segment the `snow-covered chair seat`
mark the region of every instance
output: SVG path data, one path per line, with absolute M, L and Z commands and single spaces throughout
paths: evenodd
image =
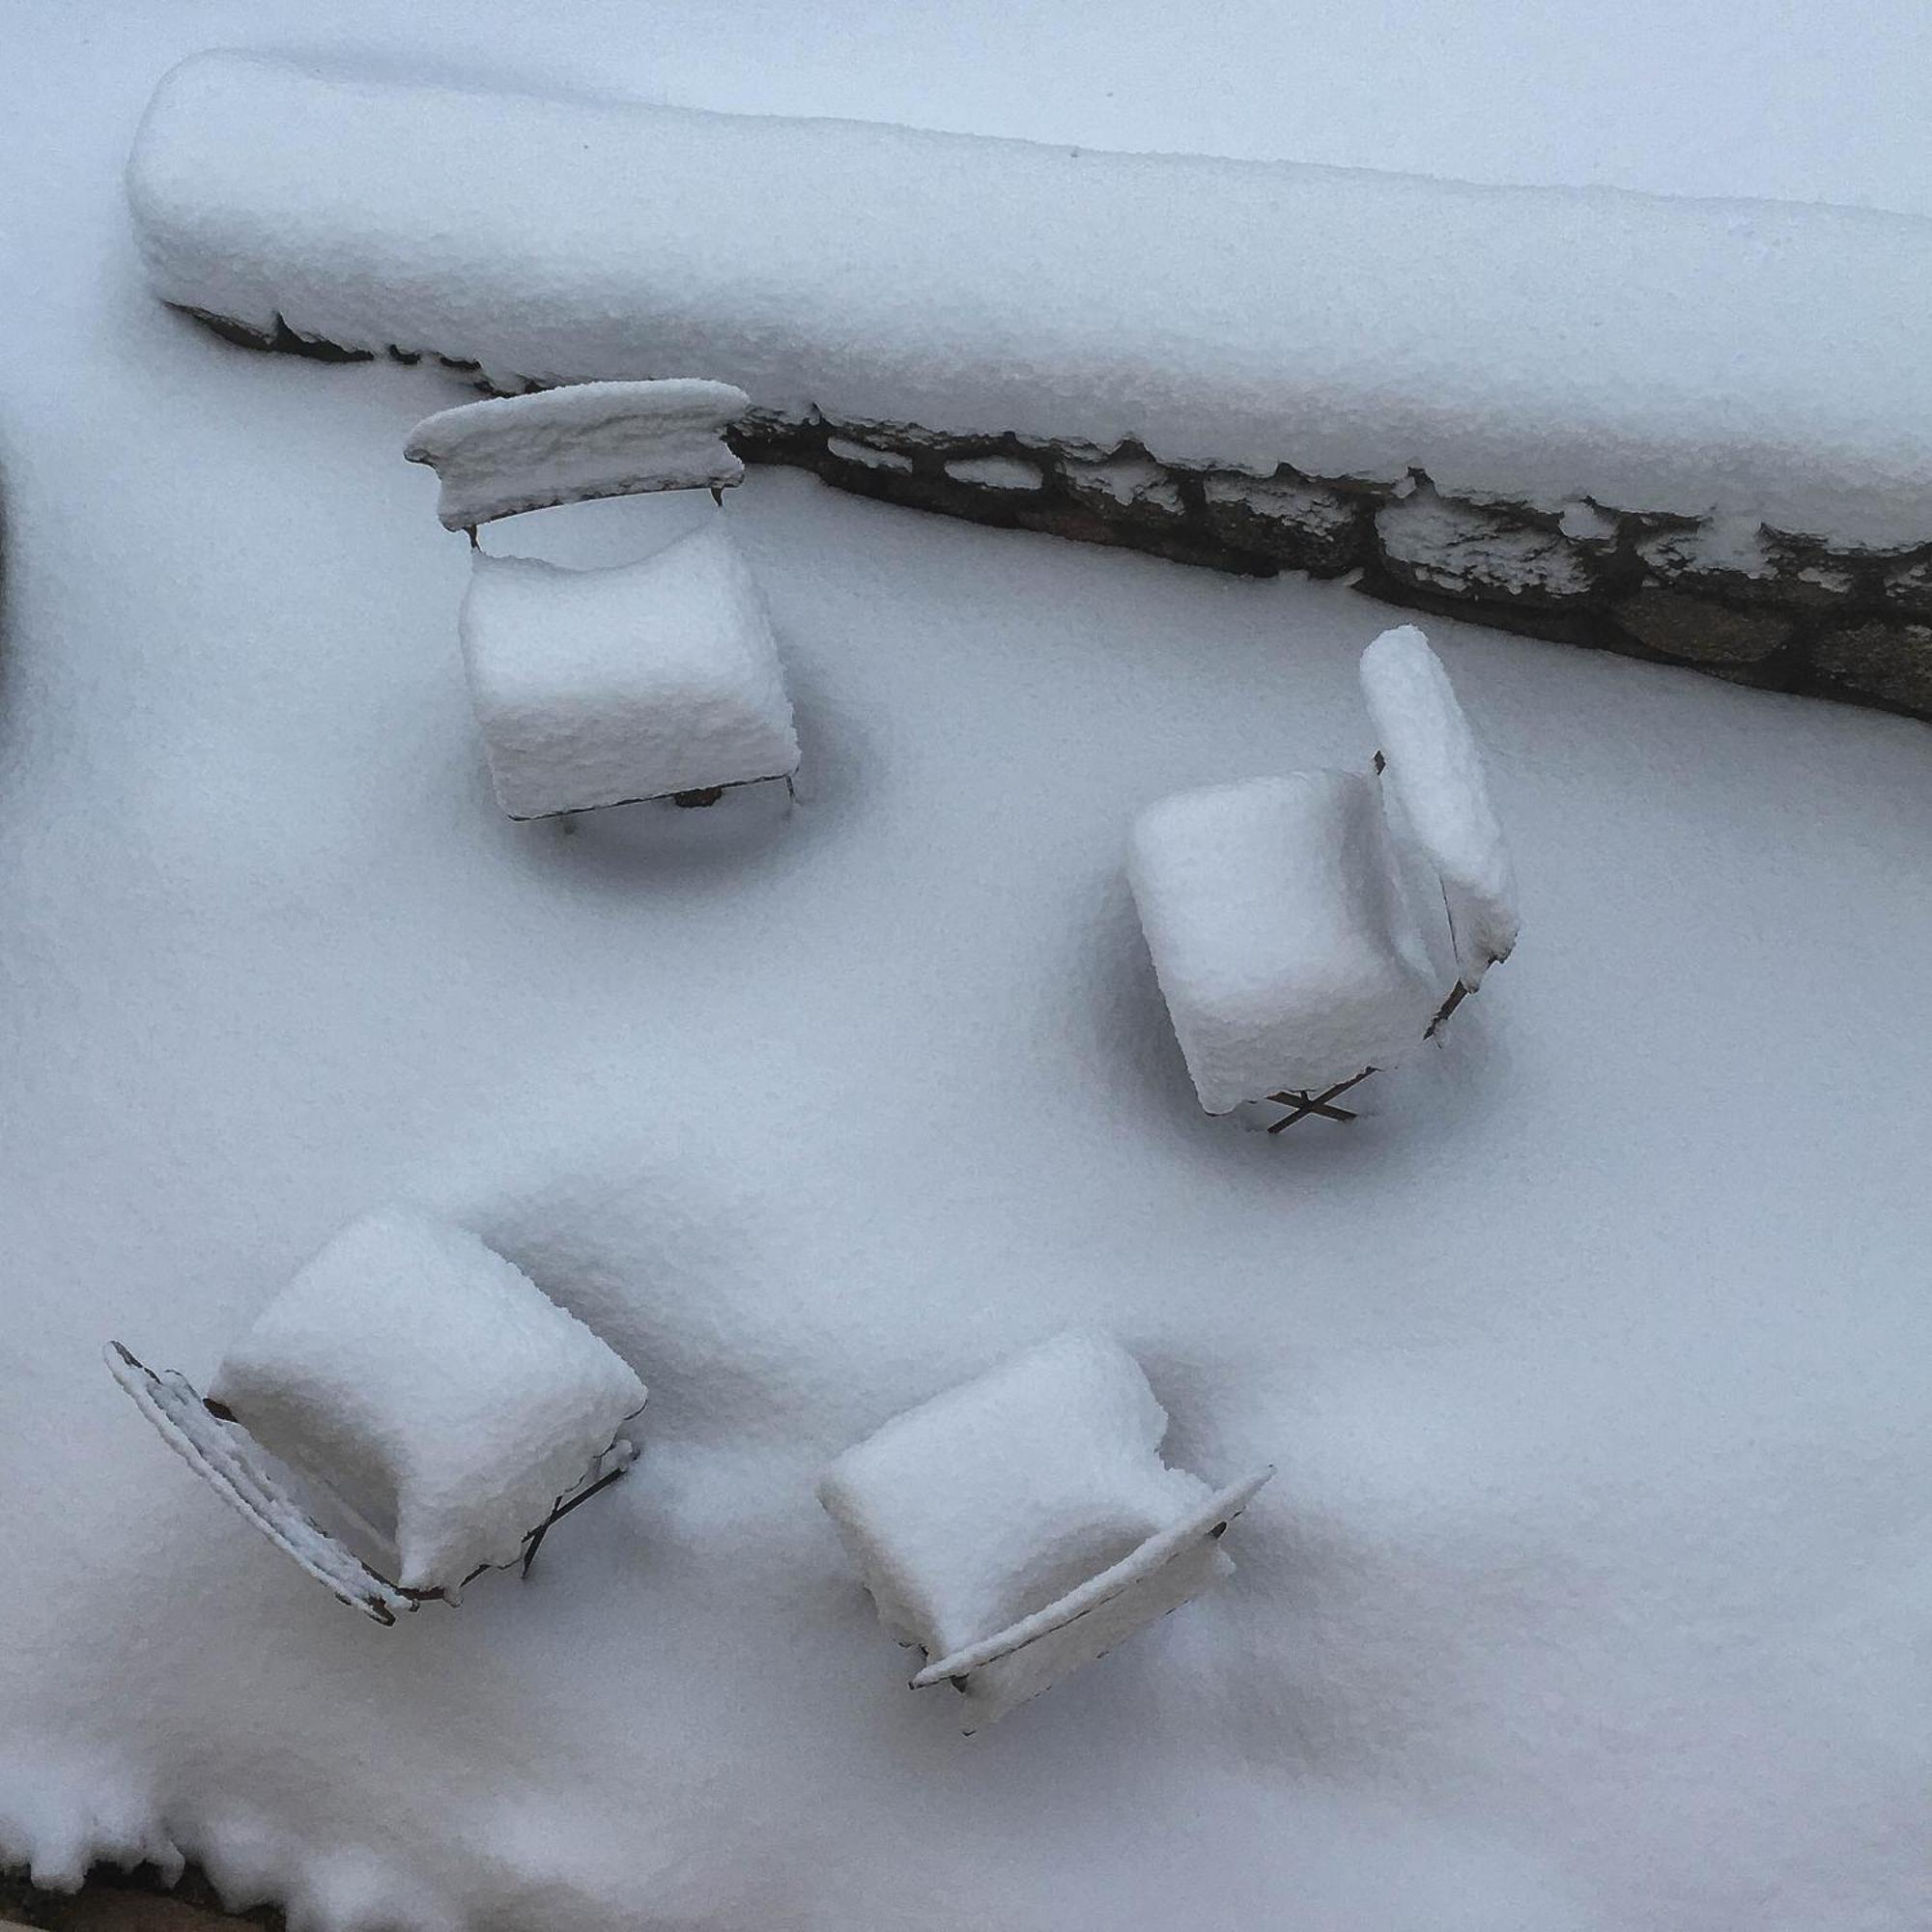
M 790 777 L 800 758 L 771 627 L 748 569 L 723 530 L 713 526 L 697 530 L 639 563 L 594 570 L 566 570 L 541 560 L 476 554 L 460 617 L 460 634 L 497 796 L 507 814 L 523 819 L 666 796 L 686 800 L 740 783 Z
M 819 1495 L 889 1634 L 926 1654 L 914 1688 L 951 1681 L 970 1706 L 969 1731 L 990 1722 L 1233 1572 L 1217 1539 L 1273 1471 L 1265 1468 L 1217 1492 L 1159 1457 L 1168 1420 L 1134 1358 L 1108 1337 L 1073 1332 L 1057 1337 L 898 1416 L 836 1460 L 820 1481 Z
M 1382 744 L 1374 774 L 1321 770 L 1179 794 L 1158 801 L 1141 813 L 1130 834 L 1128 874 L 1156 975 L 1203 1109 L 1215 1115 L 1264 1099 L 1290 1108 L 1271 1132 L 1313 1115 L 1350 1119 L 1336 1097 L 1421 1043 L 1514 944 L 1517 927 L 1513 869 L 1489 799 L 1475 743 L 1438 659 L 1413 625 L 1378 637 L 1361 660 L 1362 688 Z M 1460 977 L 1445 1000 L 1432 976 L 1418 914 L 1406 890 L 1383 790 L 1395 801 L 1394 823 L 1440 883 Z
M 551 1523 L 625 1469 L 636 1454 L 624 1431 L 647 1399 L 642 1381 L 601 1339 L 472 1234 L 413 1210 L 391 1208 L 349 1224 L 273 1298 L 220 1362 L 205 1401 L 179 1373 L 150 1371 L 118 1342 L 107 1348 L 108 1368 L 171 1444 L 229 1501 L 342 1600 L 383 1623 L 433 1597 L 454 1602 L 463 1584 L 484 1569 L 529 1561 Z
M 470 534 L 473 565 L 458 626 L 497 801 L 511 817 L 532 818 L 650 799 L 708 805 L 727 786 L 789 779 L 800 762 L 792 714 L 768 616 L 748 567 L 716 521 L 638 563 L 587 570 L 484 553 L 475 534 L 483 522 L 600 497 L 705 487 L 718 498 L 744 474 L 722 433 L 749 405 L 744 392 L 722 383 L 594 383 L 464 405 L 425 419 L 410 436 L 404 454 L 438 469 L 440 522 Z
M 1204 1110 L 1218 1114 L 1282 1091 L 1310 1093 L 1393 1056 L 1421 1036 L 1437 1002 L 1415 923 L 1398 890 L 1381 806 L 1372 778 L 1341 771 L 1317 771 L 1179 794 L 1144 810 L 1131 836 L 1130 878 L 1156 973 Z

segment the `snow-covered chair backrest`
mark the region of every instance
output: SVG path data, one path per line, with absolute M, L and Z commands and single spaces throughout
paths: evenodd
M 589 383 L 462 405 L 432 415 L 415 426 L 405 446 L 406 459 L 431 466 L 440 477 L 439 519 L 447 529 L 474 531 L 479 525 L 526 512 L 596 498 L 698 488 L 720 491 L 742 481 L 743 464 L 724 441 L 724 431 L 751 407 L 748 394 L 731 384 L 702 380 Z
M 1385 762 L 1384 779 L 1416 843 L 1440 880 L 1461 985 L 1475 991 L 1489 966 L 1508 957 L 1519 932 L 1517 887 L 1510 854 L 1490 799 L 1480 752 L 1443 666 L 1419 629 L 1406 624 L 1383 633 L 1367 647 L 1360 662 L 1360 683 Z

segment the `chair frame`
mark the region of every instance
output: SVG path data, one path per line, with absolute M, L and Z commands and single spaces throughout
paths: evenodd
M 295 1497 L 282 1465 L 222 1404 L 203 1397 L 180 1372 L 152 1370 L 117 1340 L 102 1352 L 110 1374 L 162 1436 L 217 1493 L 341 1602 L 386 1628 L 432 1600 L 455 1605 L 462 1589 L 486 1570 L 512 1566 L 481 1564 L 455 1584 L 425 1589 L 405 1587 L 386 1577 L 325 1526 Z M 526 1577 L 547 1534 L 557 1521 L 627 1472 L 639 1454 L 622 1432 L 642 1408 L 631 1413 L 578 1486 L 558 1496 L 549 1515 L 524 1536 L 519 1574 Z
M 1271 1135 L 1279 1134 L 1305 1119 L 1320 1117 L 1339 1122 L 1352 1122 L 1359 1117 L 1355 1111 L 1334 1105 L 1335 1100 L 1377 1073 L 1380 1069 L 1373 1065 L 1318 1094 L 1307 1090 L 1286 1090 L 1265 1095 L 1266 1101 L 1292 1110 L 1265 1129 Z M 1435 1038 L 1439 1030 L 1474 989 L 1460 978 L 1434 1014 L 1422 1037 L 1425 1041 Z M 1379 779 L 1386 769 L 1385 755 L 1378 749 L 1373 761 L 1373 773 Z M 1449 904 L 1444 894 L 1445 913 Z

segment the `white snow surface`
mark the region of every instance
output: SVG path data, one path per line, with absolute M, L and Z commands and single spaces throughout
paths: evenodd
M 1153 965 L 1202 1105 L 1215 1115 L 1282 1091 L 1313 1091 L 1416 1054 L 1438 1000 L 1416 921 L 1404 895 L 1378 787 L 1366 774 L 1320 769 L 1180 793 L 1147 808 L 1131 829 L 1128 873 Z
M 742 480 L 743 464 L 724 441 L 723 431 L 750 407 L 746 393 L 730 385 L 693 379 L 651 382 L 582 384 L 528 395 L 490 398 L 438 412 L 415 426 L 405 443 L 405 457 L 434 467 L 440 482 L 438 517 L 448 529 L 469 529 L 497 518 L 600 497 L 680 489 L 731 487 Z
M 555 1305 L 524 1273 L 467 1231 L 405 1208 L 365 1213 L 337 1234 L 267 1305 L 224 1355 L 208 1392 L 272 1454 L 335 1494 L 393 1544 L 403 1589 L 456 1589 L 478 1567 L 516 1562 L 526 1538 L 584 1477 L 646 1400 L 639 1376 L 577 1318 Z
M 1054 1338 L 892 1420 L 834 1461 L 817 1492 L 889 1634 L 939 1662 L 1034 1616 L 1127 1557 L 1209 1494 L 1206 1482 L 1161 1462 L 1159 1449 L 1169 1422 L 1134 1358 L 1109 1336 L 1073 1332 Z M 1075 1648 L 1042 1678 L 1022 1656 L 1020 1696 L 1035 1694 L 1065 1669 L 1086 1662 L 1233 1567 L 1223 1561 L 1199 1565 L 1183 1597 L 1138 1605 L 1138 1616 L 1071 1632 Z M 1002 1716 L 1016 1699 L 1003 1684 L 992 1692 L 986 1717 Z M 979 1675 L 999 1675 L 1003 1659 Z
M 493 810 L 452 627 L 468 566 L 395 449 L 412 422 L 467 392 L 427 368 L 327 368 L 230 350 L 155 304 L 129 245 L 118 169 L 156 73 L 194 47 L 236 39 L 614 87 L 705 106 L 890 117 L 1037 136 L 1731 192 L 1833 192 L 1932 213 L 1921 10 L 1636 0 L 1618 10 L 1236 4 L 1204 16 L 1144 0 L 1057 10 L 661 7 L 377 6 L 201 0 L 138 11 L 82 1 L 9 14 L 0 96 L 6 383 L 0 386 L 0 1845 L 69 1883 L 95 1858 L 207 1861 L 234 1898 L 283 1897 L 303 1928 L 682 1925 L 1250 1931 L 1290 1918 L 1381 1932 L 1922 1932 L 1926 1885 L 1927 1418 L 1932 740 L 1924 726 L 1451 624 L 1431 631 L 1488 750 L 1492 791 L 1536 900 L 1520 959 L 1457 1014 L 1442 1048 L 1367 1085 L 1364 1119 L 1267 1139 L 1200 1116 L 1120 875 L 1125 823 L 1152 799 L 1265 771 L 1371 758 L 1355 660 L 1385 618 L 1340 585 L 1250 582 L 875 507 L 791 473 L 755 471 L 727 512 L 784 635 L 810 784 L 781 829 L 766 796 L 518 827 Z M 210 1362 L 333 1228 L 399 1195 L 478 1231 L 651 1379 L 644 1461 L 556 1532 L 536 1567 L 384 1631 L 338 1605 L 184 1473 L 99 1366 L 102 1339 L 165 1333 L 170 1363 Z M 1116 1332 L 1173 1416 L 1174 1461 L 1213 1475 L 1281 1462 L 1230 1536 L 1239 1574 L 973 1741 L 905 1677 L 811 1492 L 819 1469 L 884 1418 L 1069 1325 Z M 537 514 L 517 535 L 573 564 L 637 557 L 686 500 L 660 498 Z
M 539 558 L 475 553 L 458 621 L 473 700 L 499 805 L 513 817 L 527 818 L 790 775 L 799 764 L 799 747 L 769 616 L 749 570 L 716 515 L 639 562 L 590 569 L 563 568 Z
M 1513 861 L 1491 801 L 1480 751 L 1445 668 L 1419 627 L 1405 624 L 1385 632 L 1369 643 L 1358 668 L 1364 697 L 1385 762 L 1383 784 L 1441 884 L 1460 979 L 1473 992 L 1491 965 L 1508 957 L 1519 936 L 1520 915 Z
M 1932 368 L 1920 352 L 1932 222 L 1866 210 L 1476 185 L 1400 174 L 1002 141 L 844 120 L 728 116 L 657 105 L 495 93 L 213 52 L 175 69 L 158 87 L 128 163 L 129 198 L 155 292 L 169 301 L 379 353 L 390 344 L 472 359 L 498 383 L 705 375 L 738 384 L 764 409 L 1114 445 L 1132 437 L 1161 460 L 1397 480 L 1418 466 L 1444 491 L 1692 515 L 1745 515 L 1776 527 L 1863 543 L 1922 541 L 1932 478 Z M 1008 458 L 989 483 L 1027 487 Z

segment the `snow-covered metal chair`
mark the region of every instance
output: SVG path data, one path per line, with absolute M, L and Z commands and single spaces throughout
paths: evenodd
M 473 567 L 459 624 L 469 683 L 499 805 L 521 820 L 654 799 L 707 806 L 731 786 L 791 779 L 800 759 L 792 714 L 768 616 L 748 567 L 717 521 L 639 562 L 602 569 L 567 569 L 539 559 L 494 555 L 481 549 L 478 527 L 499 518 L 603 497 L 708 488 L 718 503 L 744 472 L 723 433 L 750 405 L 745 392 L 724 383 L 682 381 L 592 383 L 468 404 L 427 417 L 409 436 L 405 457 L 434 467 L 440 478 L 439 521 L 471 539 Z
M 1380 743 L 1373 773 L 1321 770 L 1178 794 L 1142 812 L 1130 837 L 1129 878 L 1159 982 L 1203 1109 L 1217 1115 L 1262 1100 L 1289 1108 L 1270 1133 L 1308 1118 L 1353 1119 L 1337 1098 L 1429 1037 L 1516 943 L 1518 921 L 1514 869 L 1488 794 L 1480 754 L 1443 668 L 1418 628 L 1405 625 L 1378 636 L 1361 658 L 1361 687 Z M 1439 885 L 1458 978 L 1445 998 L 1432 975 L 1417 907 L 1406 890 L 1398 839 Z
M 1219 1491 L 1160 1459 L 1168 1420 L 1134 1358 L 1108 1337 L 1072 1331 L 1051 1340 L 896 1417 L 833 1462 L 818 1493 L 889 1634 L 926 1655 L 913 1688 L 951 1682 L 968 1703 L 968 1732 L 991 1722 L 1233 1572 L 1218 1539 L 1273 1471 L 1267 1467 Z
M 150 1370 L 117 1341 L 106 1348 L 108 1369 L 168 1442 L 229 1502 L 342 1601 L 385 1625 L 432 1598 L 454 1603 L 463 1585 L 485 1569 L 529 1563 L 550 1526 L 628 1468 L 637 1452 L 624 1432 L 647 1400 L 643 1382 L 611 1349 L 472 1234 L 412 1209 L 392 1208 L 366 1215 L 344 1228 L 268 1305 L 219 1364 L 205 1401 L 180 1373 Z

